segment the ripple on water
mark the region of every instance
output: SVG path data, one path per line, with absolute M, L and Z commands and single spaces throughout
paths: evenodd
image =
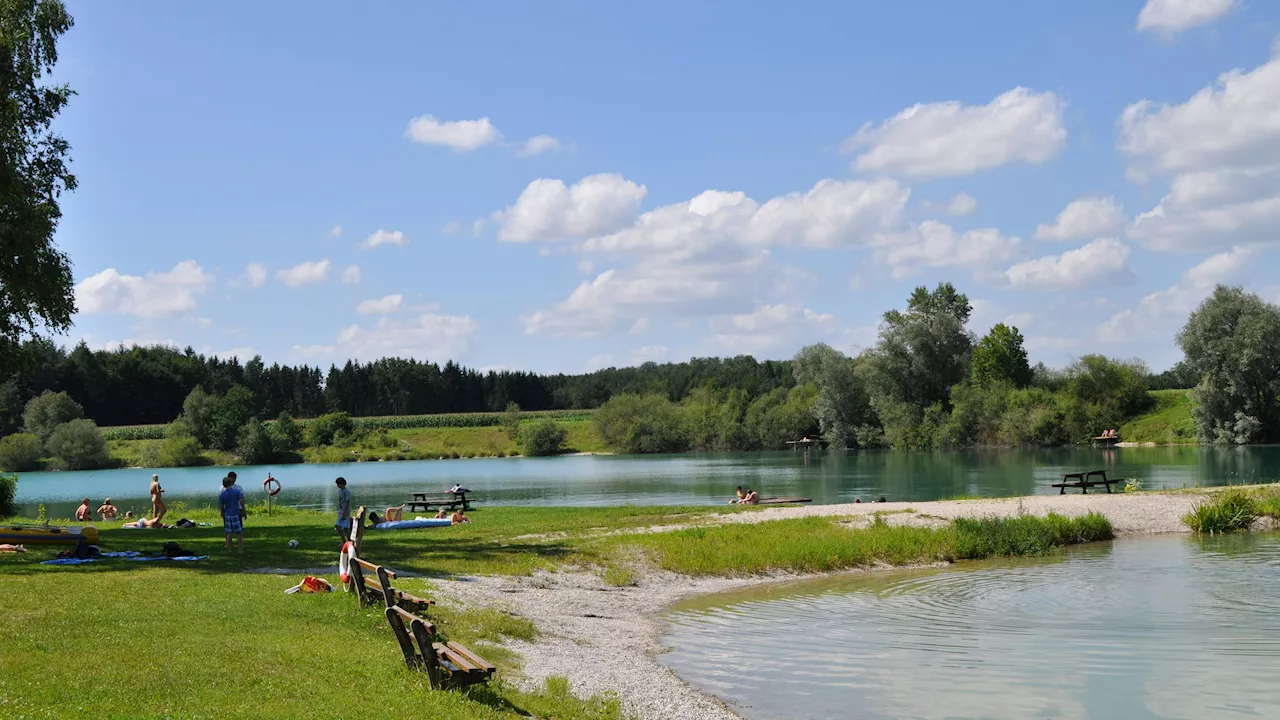
M 690 681 L 735 703 L 747 716 L 777 718 L 1131 718 L 1266 717 L 1280 706 L 1280 684 L 1272 681 L 1280 656 L 1280 535 L 1199 541 L 1182 538 L 1141 539 L 1077 549 L 1049 559 L 983 563 L 938 571 L 912 571 L 849 579 L 831 579 L 735 593 L 682 605 L 669 614 L 666 663 Z

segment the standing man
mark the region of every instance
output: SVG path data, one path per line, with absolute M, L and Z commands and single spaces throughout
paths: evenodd
M 219 506 L 223 518 L 226 547 L 227 551 L 231 551 L 233 535 L 237 536 L 240 555 L 244 553 L 243 528 L 243 519 L 245 512 L 245 500 L 242 490 L 235 485 L 235 478 L 229 475 L 223 479 L 223 488 L 219 497 Z
M 337 477 L 335 483 L 338 488 L 337 519 L 335 527 L 340 537 L 340 546 L 348 540 L 350 532 L 351 520 L 351 495 L 347 487 L 347 481 L 342 477 Z
M 158 479 L 158 474 L 153 474 L 149 491 L 153 506 L 153 520 L 158 521 L 164 516 L 167 511 L 167 507 L 162 498 L 163 490 L 160 485 Z

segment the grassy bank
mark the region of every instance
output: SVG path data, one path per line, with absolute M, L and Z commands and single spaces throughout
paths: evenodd
M 1280 521 L 1280 492 L 1274 487 L 1237 487 L 1218 492 L 1201 500 L 1183 518 L 1183 523 L 1194 532 L 1206 534 L 1221 534 L 1248 530 L 1258 518 L 1265 518 Z
M 1188 444 L 1197 442 L 1196 426 L 1191 413 L 1193 404 L 1187 390 L 1159 390 L 1150 392 L 1155 404 L 1148 412 L 1134 418 L 1118 429 L 1122 441 L 1129 442 L 1167 444 Z
M 246 523 L 246 554 L 227 554 L 213 510 L 183 510 L 182 515 L 213 527 L 148 531 L 101 528 L 103 549 L 153 550 L 171 540 L 210 559 L 181 565 L 111 559 L 76 567 L 39 565 L 58 548 L 36 548 L 24 555 L 0 555 L 0 701 L 6 718 L 66 717 L 90 708 L 94 717 L 348 717 L 357 696 L 375 703 L 380 714 L 448 718 L 574 718 L 610 720 L 621 716 L 615 698 L 573 698 L 564 682 L 554 680 L 537 693 L 522 692 L 502 681 L 466 692 L 432 692 L 421 675 L 406 671 L 395 643 L 377 609 L 359 610 L 350 594 L 283 595 L 307 567 L 337 583 L 333 573 L 338 539 L 328 515 L 284 508 L 269 516 L 254 506 Z M 1111 526 L 1099 516 L 957 521 L 941 528 L 891 527 L 882 520 L 856 530 L 832 517 L 718 525 L 708 515 L 760 511 L 753 508 L 697 507 L 622 507 L 618 508 L 490 508 L 477 511 L 470 526 L 368 533 L 364 556 L 406 573 L 401 585 L 414 592 L 433 594 L 430 577 L 481 574 L 527 574 L 539 569 L 591 566 L 618 585 L 653 567 L 694 575 L 731 575 L 784 571 L 816 572 L 884 564 L 904 564 L 1050 552 L 1064 544 L 1111 538 Z M 499 679 L 519 672 L 514 659 L 495 644 L 506 638 L 533 640 L 538 631 L 525 620 L 496 611 L 443 604 L 431 613 L 444 636 L 467 644 L 499 665 Z M 651 527 L 692 524 L 696 527 L 669 532 L 626 532 Z M 294 568 L 283 576 L 244 572 L 262 568 Z
M 457 427 L 398 428 L 386 431 L 392 443 L 384 447 L 372 442 L 361 443 L 346 447 L 328 446 L 300 448 L 297 460 L 309 463 L 320 463 L 497 457 L 519 455 L 519 447 L 501 428 L 492 426 L 465 426 Z M 149 448 L 157 448 L 164 441 L 156 439 L 114 439 L 107 442 L 108 454 L 114 464 L 124 467 L 142 467 Z M 607 448 L 600 439 L 591 421 L 586 419 L 560 420 L 567 433 L 564 452 L 607 452 Z M 206 465 L 231 465 L 240 464 L 234 454 L 207 449 L 201 454 Z

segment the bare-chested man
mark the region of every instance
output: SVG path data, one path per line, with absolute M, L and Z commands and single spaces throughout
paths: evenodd
M 167 511 L 167 507 L 162 498 L 163 491 L 158 480 L 158 474 L 153 474 L 149 490 L 153 507 L 153 519 L 158 522 L 161 520 Z

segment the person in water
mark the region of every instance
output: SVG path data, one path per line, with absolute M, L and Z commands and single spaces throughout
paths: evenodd
M 158 480 L 158 474 L 153 474 L 150 485 L 149 492 L 151 498 L 153 509 L 152 518 L 157 522 L 161 521 L 167 511 L 167 507 L 163 500 L 162 496 L 164 492 Z
M 75 510 L 75 520 L 83 522 L 88 522 L 92 520 L 92 516 L 90 508 L 90 498 L 84 498 L 81 505 Z
M 106 498 L 102 506 L 97 509 L 97 513 L 102 520 L 114 520 L 118 515 L 118 508 L 112 504 L 111 498 Z

